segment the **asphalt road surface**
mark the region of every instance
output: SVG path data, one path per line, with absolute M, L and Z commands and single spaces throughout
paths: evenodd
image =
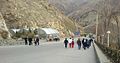
M 97 58 L 93 47 L 92 45 L 89 49 L 85 50 L 82 49 L 80 50 L 77 49 L 77 46 L 74 47 L 76 48 L 71 49 L 73 48 L 66 48 L 68 49 L 64 48 L 64 47 L 63 43 L 49 43 L 47 44 L 43 44 L 39 46 L 13 46 L 15 47 L 11 46 L 0 47 L 0 63 L 97 63 L 96 59 L 97 61 Z

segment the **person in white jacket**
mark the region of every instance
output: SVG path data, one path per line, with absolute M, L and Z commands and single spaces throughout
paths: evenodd
M 70 49 L 72 46 L 72 40 L 71 38 L 68 40 L 69 44 Z

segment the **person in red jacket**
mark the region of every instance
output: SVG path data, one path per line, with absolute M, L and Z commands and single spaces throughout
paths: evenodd
M 70 44 L 72 44 L 72 48 L 74 48 L 74 39 L 72 39 L 72 43 Z

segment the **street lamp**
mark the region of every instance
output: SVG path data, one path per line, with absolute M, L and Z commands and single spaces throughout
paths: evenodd
M 108 48 L 110 43 L 109 40 L 109 34 L 112 32 L 108 31 L 107 32 L 108 36 L 107 43 Z

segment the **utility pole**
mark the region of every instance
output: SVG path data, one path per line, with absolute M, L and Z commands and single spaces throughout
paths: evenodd
M 98 41 L 98 36 L 97 38 L 98 34 L 98 21 L 99 15 L 97 13 L 96 20 L 96 41 Z

